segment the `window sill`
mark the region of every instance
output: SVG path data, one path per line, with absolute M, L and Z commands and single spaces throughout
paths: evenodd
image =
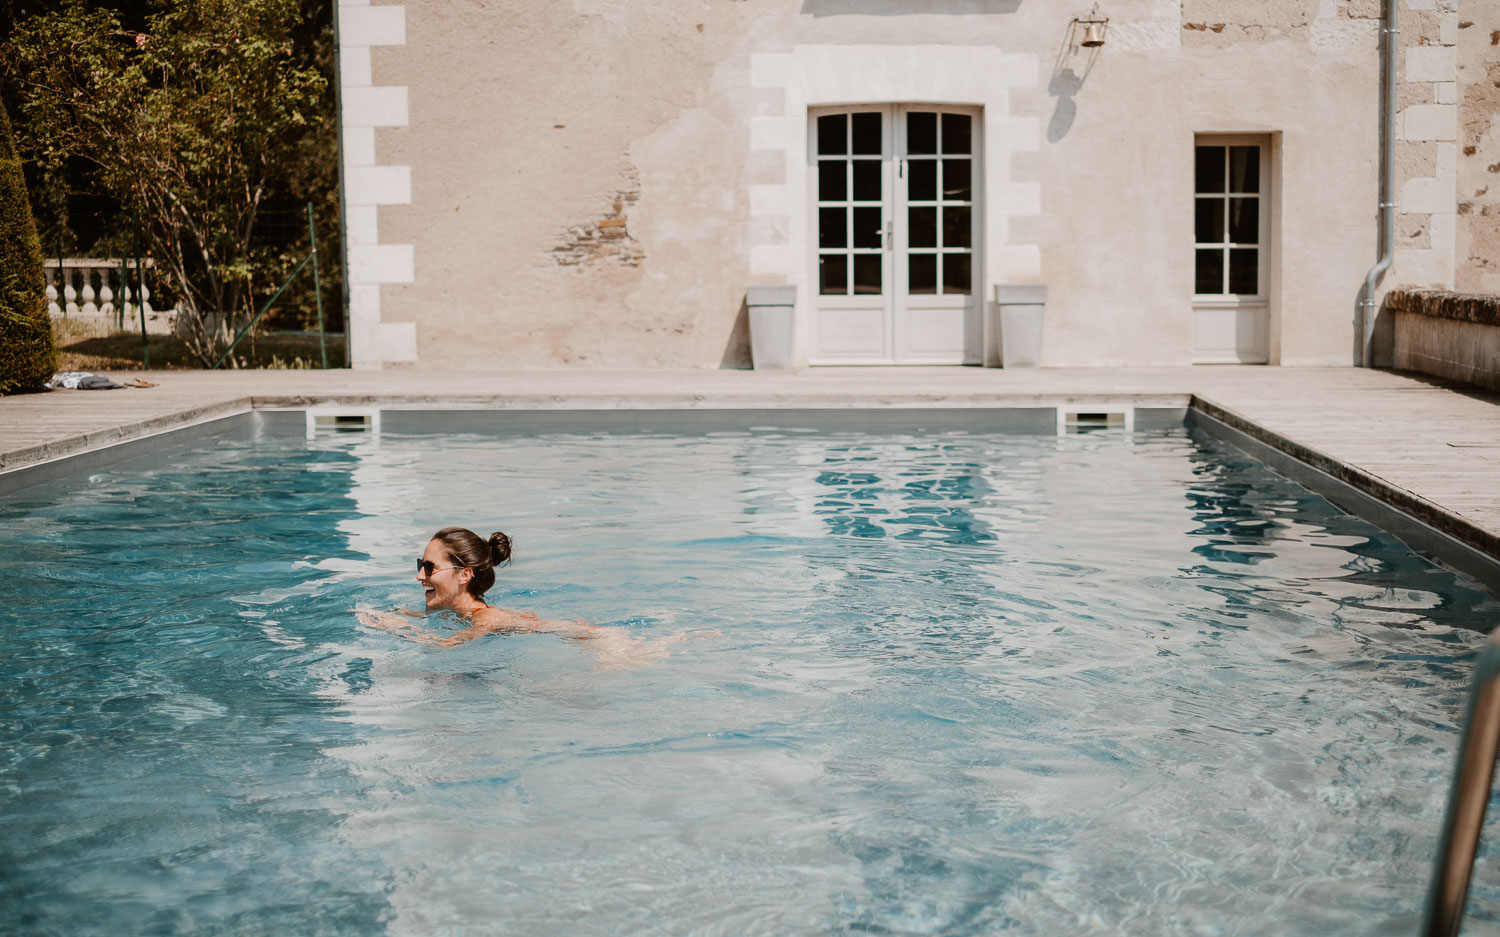
M 1235 296 L 1215 295 L 1195 295 L 1191 303 L 1196 307 L 1229 307 L 1266 306 L 1270 303 L 1266 297 L 1253 295 Z

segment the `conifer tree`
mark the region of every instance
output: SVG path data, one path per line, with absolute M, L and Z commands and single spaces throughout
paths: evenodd
M 0 104 L 0 394 L 37 388 L 52 376 L 57 360 L 44 293 L 45 287 L 43 257 L 28 197 L 20 161 L 15 148 L 8 115 Z

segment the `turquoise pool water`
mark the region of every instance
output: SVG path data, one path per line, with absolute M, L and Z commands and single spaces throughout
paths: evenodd
M 1469 666 L 1500 606 L 1479 588 L 1212 439 L 1187 431 L 1087 436 L 763 430 L 692 435 L 391 435 L 303 439 L 245 429 L 0 498 L 0 541 L 9 560 L 0 607 L 0 934 L 571 935 L 614 934 L 1413 934 L 1443 806 Z M 588 647 L 549 636 L 495 636 L 445 651 L 359 627 L 349 609 L 419 603 L 411 568 L 431 530 L 452 522 L 509 531 L 517 551 L 490 600 L 551 615 L 614 624 L 662 654 L 627 667 L 604 666 Z M 1468 933 L 1496 933 L 1500 891 L 1489 848 L 1479 870 Z

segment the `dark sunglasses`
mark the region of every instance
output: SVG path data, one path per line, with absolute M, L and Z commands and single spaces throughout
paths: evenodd
M 416 562 L 416 566 L 419 573 L 423 573 L 430 578 L 436 570 L 463 568 L 467 568 L 461 565 L 449 566 L 437 566 L 434 562 L 419 558 Z

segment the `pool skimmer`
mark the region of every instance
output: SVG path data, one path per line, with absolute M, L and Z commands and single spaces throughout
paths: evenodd
M 350 433 L 363 433 L 378 436 L 380 429 L 380 411 L 377 409 L 341 408 L 310 408 L 305 411 L 306 421 L 306 439 L 313 439 L 319 435 Z
M 1135 418 L 1134 408 L 1129 406 L 1110 405 L 1073 404 L 1057 407 L 1057 435 L 1070 435 L 1105 430 L 1122 430 L 1126 433 L 1134 432 Z

